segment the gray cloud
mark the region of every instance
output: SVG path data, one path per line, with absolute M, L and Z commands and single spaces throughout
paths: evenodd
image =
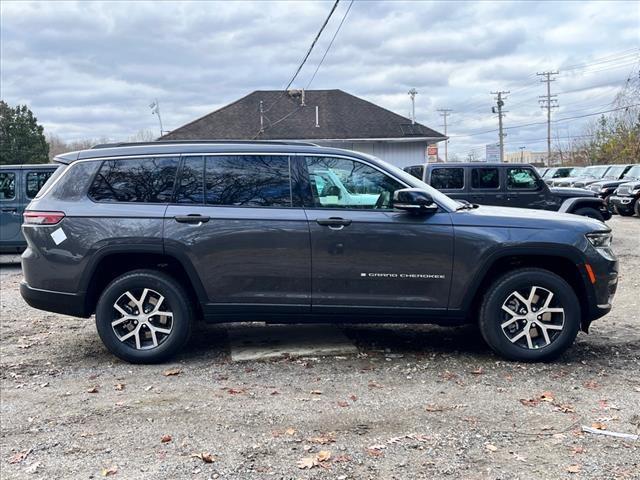
M 286 84 L 331 6 L 326 2 L 2 2 L 2 98 L 12 104 L 27 103 L 48 131 L 70 140 L 91 137 L 125 138 L 144 128 L 157 131 L 157 119 L 149 113 L 148 103 L 156 97 L 160 100 L 165 128 L 174 128 L 257 89 L 280 89 Z M 635 48 L 635 53 L 616 61 L 563 72 L 553 87 L 562 95 L 556 116 L 589 113 L 610 102 L 638 59 L 638 23 L 640 16 L 638 2 L 477 2 L 373 2 L 357 0 L 342 30 L 311 88 L 341 88 L 405 115 L 409 112 L 408 88 L 418 88 L 417 113 L 420 121 L 439 130 L 440 120 L 436 108 L 452 107 L 450 150 L 463 155 L 469 150 L 497 140 L 496 133 L 462 136 L 496 128 L 497 121 L 490 112 L 493 89 L 509 89 L 507 126 L 544 120 L 536 99 L 544 90 L 534 72 L 566 67 Z M 347 6 L 349 0 L 343 0 L 294 87 L 305 87 Z M 544 125 L 510 130 L 506 147 L 513 150 L 544 137 Z M 558 124 L 558 131 L 578 133 L 584 121 Z

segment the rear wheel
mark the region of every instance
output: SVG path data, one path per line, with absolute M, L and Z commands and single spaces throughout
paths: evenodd
M 499 354 L 511 360 L 524 361 L 540 361 L 552 359 L 564 352 L 574 341 L 580 326 L 580 306 L 576 294 L 566 281 L 550 271 L 530 268 L 518 270 L 508 273 L 496 280 L 483 300 L 480 311 L 479 324 L 483 337 L 490 347 Z
M 136 270 L 123 275 L 112 281 L 105 289 L 99 299 L 96 310 L 96 324 L 99 335 L 106 347 L 118 357 L 132 363 L 157 363 L 168 359 L 183 347 L 189 337 L 191 329 L 192 311 L 188 296 L 179 284 L 169 276 L 163 273 L 151 270 Z
M 588 207 L 578 208 L 575 212 L 572 212 L 577 215 L 580 215 L 596 219 L 602 221 L 604 221 L 604 217 L 602 216 L 601 212 L 594 208 Z

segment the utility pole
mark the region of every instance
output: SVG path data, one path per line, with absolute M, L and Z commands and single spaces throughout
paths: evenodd
M 418 93 L 418 91 L 414 88 L 412 88 L 408 93 L 411 98 L 412 106 L 412 124 L 415 124 L 415 97 Z
M 447 119 L 448 115 L 453 111 L 450 109 L 440 109 L 436 110 L 441 113 L 440 114 L 443 118 L 444 135 L 447 137 Z M 448 138 L 445 138 L 445 162 L 448 162 Z
M 526 147 L 524 146 L 520 146 L 519 148 L 521 152 L 520 158 L 520 162 L 523 163 L 524 155 L 524 151 Z
M 547 72 L 538 73 L 535 75 L 543 77 L 540 82 L 545 83 L 547 92 L 546 95 L 541 96 L 539 101 L 541 108 L 547 110 L 547 165 L 551 167 L 551 112 L 553 108 L 558 108 L 557 95 L 551 95 L 550 83 L 556 80 L 551 77 L 558 74 L 558 71 L 549 71 Z
M 499 136 L 500 158 L 500 162 L 504 162 L 504 138 L 506 135 L 503 131 L 503 117 L 506 112 L 502 110 L 504 104 L 504 100 L 503 95 L 509 94 L 511 91 L 500 91 L 496 92 L 491 92 L 491 94 L 496 95 L 497 107 L 492 107 L 492 112 L 498 114 L 499 124 Z

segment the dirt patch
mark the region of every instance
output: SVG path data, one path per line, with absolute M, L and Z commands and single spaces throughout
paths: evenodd
M 0 469 L 2 478 L 227 478 L 231 479 L 292 478 L 384 479 L 453 478 L 637 478 L 640 470 L 640 443 L 581 432 L 581 424 L 626 433 L 639 433 L 640 417 L 640 219 L 613 217 L 614 246 L 621 259 L 620 284 L 612 313 L 593 324 L 591 335 L 580 334 L 575 346 L 555 363 L 529 365 L 503 361 L 488 350 L 474 328 L 446 328 L 431 326 L 349 326 L 343 330 L 360 351 L 355 355 L 235 363 L 230 361 L 228 330 L 247 326 L 198 326 L 187 351 L 169 365 L 131 366 L 112 357 L 99 342 L 93 322 L 29 309 L 17 292 L 20 274 L 2 275 L 0 284 L 1 322 L 1 434 Z

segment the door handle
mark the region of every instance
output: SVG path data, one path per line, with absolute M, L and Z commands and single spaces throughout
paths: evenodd
M 351 224 L 353 220 L 336 217 L 329 217 L 331 218 L 320 219 L 316 219 L 317 224 L 323 226 L 327 226 L 333 229 L 341 229 Z
M 197 214 L 191 214 L 187 215 L 176 215 L 174 218 L 176 222 L 182 223 L 195 224 L 199 224 L 207 222 L 211 219 L 209 218 L 211 217 Z

